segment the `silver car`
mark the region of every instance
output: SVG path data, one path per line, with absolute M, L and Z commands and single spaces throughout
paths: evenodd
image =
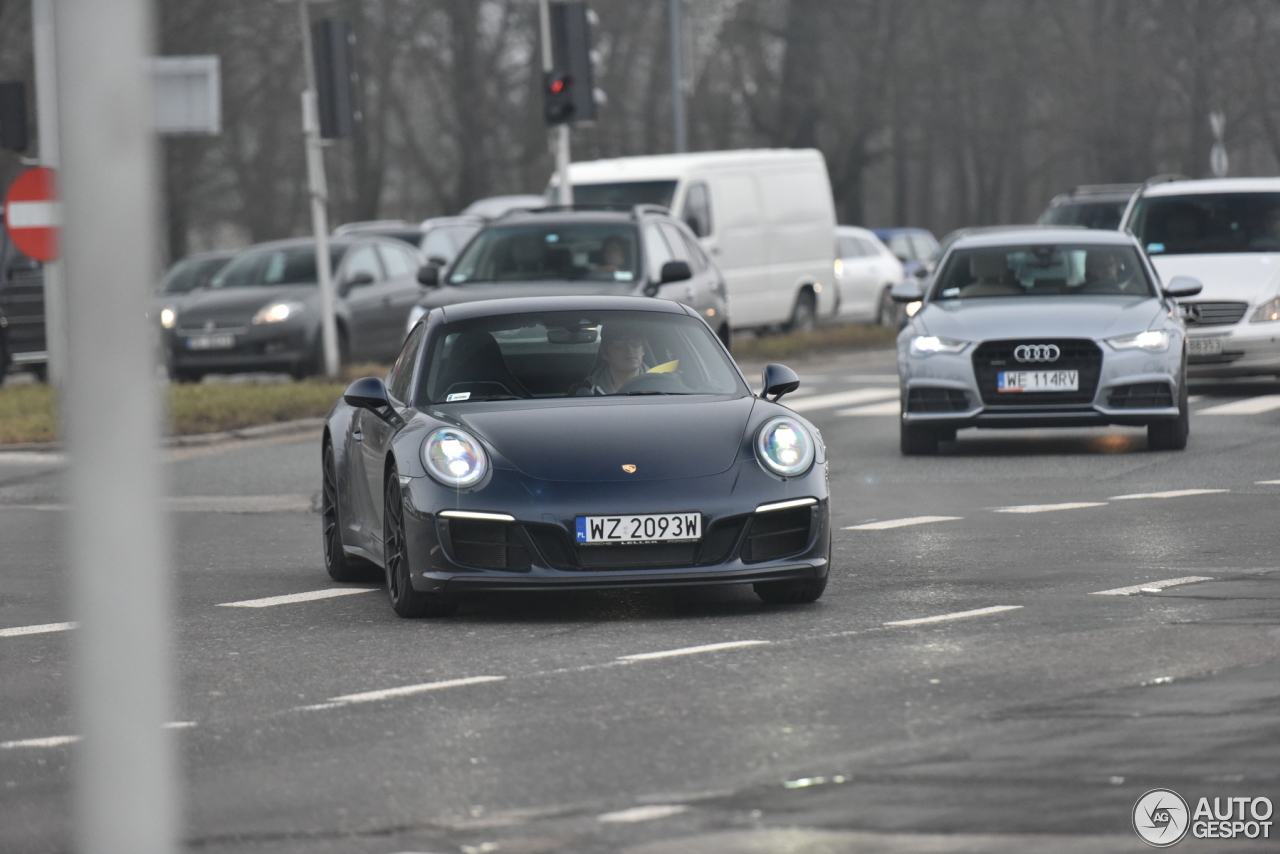
M 940 441 L 954 441 L 957 429 L 968 427 L 1058 427 L 1121 424 L 1147 427 L 1150 449 L 1183 450 L 1189 432 L 1185 327 L 1173 298 L 1195 295 L 1201 287 L 1197 279 L 1175 278 L 1164 288 L 1145 254 L 1130 234 L 1078 229 L 990 232 L 959 239 L 948 249 L 926 291 L 911 278 L 893 289 L 895 300 L 921 303 L 897 339 L 901 397 L 901 451 L 907 455 L 936 453 Z

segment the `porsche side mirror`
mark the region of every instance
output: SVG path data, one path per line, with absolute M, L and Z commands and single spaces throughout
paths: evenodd
M 376 377 L 364 377 L 353 382 L 346 390 L 343 397 L 345 403 L 356 408 L 369 410 L 380 419 L 396 428 L 405 422 L 391 405 L 383 379 Z
M 417 276 L 417 281 L 422 285 L 428 287 L 434 287 L 439 285 L 440 279 L 440 272 L 441 266 L 433 262 L 429 262 L 418 269 Z
M 688 262 L 680 260 L 673 260 L 665 263 L 661 269 L 660 276 L 660 284 L 665 284 L 673 282 L 684 281 L 692 278 L 692 271 Z
M 894 285 L 893 285 L 890 291 L 890 295 L 893 301 L 901 303 L 907 303 L 921 301 L 924 296 L 923 290 L 919 281 L 913 280 L 906 280 Z
M 1183 298 L 1197 295 L 1202 291 L 1203 285 L 1198 279 L 1187 276 L 1175 276 L 1163 290 L 1167 296 L 1175 298 Z
M 785 394 L 795 391 L 800 385 L 800 379 L 794 371 L 782 364 L 768 364 L 763 368 L 762 379 L 762 391 L 761 396 L 767 399 L 772 399 L 775 403 Z

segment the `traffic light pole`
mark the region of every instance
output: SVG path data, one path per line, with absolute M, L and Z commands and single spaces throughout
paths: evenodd
M 56 54 L 53 0 L 32 0 L 33 57 L 34 61 L 38 149 L 37 158 L 42 166 L 58 169 L 59 164 L 59 130 L 56 89 L 57 85 Z M 58 259 L 43 264 L 45 333 L 46 341 L 46 377 L 51 385 L 60 385 L 65 377 L 67 356 L 66 309 L 63 262 Z
M 337 378 L 340 366 L 335 307 L 335 298 L 328 238 L 327 207 L 327 191 L 317 101 L 317 87 L 311 40 L 309 14 L 306 0 L 298 0 L 299 15 L 307 89 L 302 94 L 302 111 L 316 260 L 318 286 L 320 291 L 321 325 L 321 338 L 325 375 L 330 378 Z
M 557 175 L 559 180 L 558 191 L 559 204 L 567 206 L 573 205 L 573 191 L 569 175 L 570 153 L 570 127 L 568 123 L 563 123 L 556 126 L 552 131 L 553 136 L 552 145 L 554 151 Z M 554 67 L 552 51 L 549 0 L 539 0 L 539 12 L 541 36 L 542 65 L 544 73 L 550 73 Z

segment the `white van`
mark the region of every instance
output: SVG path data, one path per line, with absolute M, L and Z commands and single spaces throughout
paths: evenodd
M 630 157 L 570 164 L 575 205 L 627 207 L 641 203 L 664 206 L 689 226 L 724 275 L 731 303 L 731 317 L 735 328 L 789 327 L 812 328 L 816 317 L 833 314 L 836 306 L 834 280 L 835 250 L 833 237 L 836 219 L 828 175 L 822 153 L 812 150 L 747 150 Z M 547 193 L 550 203 L 556 201 L 558 180 L 554 175 Z

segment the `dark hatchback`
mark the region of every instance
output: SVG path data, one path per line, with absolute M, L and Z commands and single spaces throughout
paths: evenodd
M 358 379 L 330 413 L 322 441 L 324 550 L 328 572 L 338 581 L 366 580 L 371 572 L 385 577 L 394 611 L 402 616 L 444 616 L 468 593 L 499 590 L 572 589 L 751 583 L 762 600 L 781 603 L 814 601 L 825 589 L 830 557 L 827 465 L 820 433 L 776 399 L 800 385 L 793 372 L 774 364 L 765 369 L 765 393 L 755 397 L 724 347 L 691 308 L 662 300 L 614 297 L 556 297 L 474 302 L 435 309 L 413 330 L 387 379 Z
M 309 238 L 262 244 L 243 251 L 213 276 L 207 287 L 190 292 L 162 319 L 164 348 L 173 378 L 195 381 L 212 372 L 286 371 L 300 377 L 321 371 L 320 306 L 314 244 Z M 403 342 L 406 316 L 423 291 L 416 279 L 422 259 L 418 251 L 403 242 L 385 237 L 355 237 L 330 240 L 331 260 L 337 298 L 335 304 L 342 359 L 391 361 Z
M 24 254 L 14 246 L 4 228 L 0 226 L 0 384 L 9 369 L 30 370 L 41 380 L 46 378 L 47 360 L 44 297 L 44 273 L 42 264 Z

